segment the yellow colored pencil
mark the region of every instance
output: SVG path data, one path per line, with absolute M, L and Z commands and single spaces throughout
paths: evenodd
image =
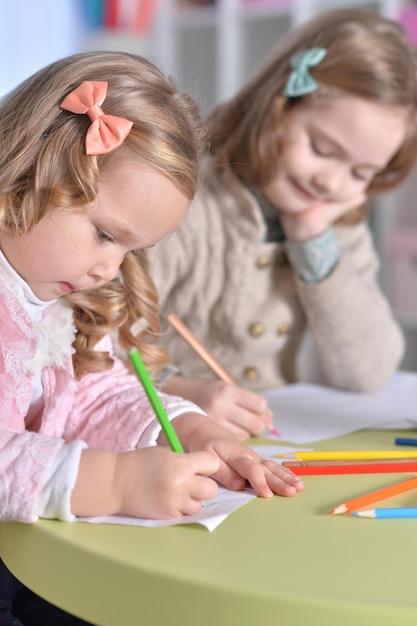
M 415 455 L 409 451 L 387 450 L 378 451 L 376 450 L 356 450 L 352 451 L 342 450 L 337 451 L 301 451 L 290 453 L 276 455 L 277 458 L 281 458 L 301 460 L 337 460 L 360 459 L 388 459 L 417 458 L 417 451 Z

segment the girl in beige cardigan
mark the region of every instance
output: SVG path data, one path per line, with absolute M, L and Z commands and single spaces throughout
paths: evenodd
M 164 390 L 193 400 L 240 438 L 261 432 L 269 415 L 265 400 L 255 392 L 297 381 L 300 348 L 307 332 L 313 339 L 317 360 L 316 378 L 333 387 L 356 391 L 374 391 L 387 381 L 400 363 L 404 347 L 403 336 L 377 281 L 379 264 L 363 207 L 369 195 L 384 192 L 401 183 L 414 165 L 417 148 L 417 56 L 398 24 L 369 12 L 358 10 L 342 10 L 325 13 L 285 38 L 268 64 L 228 102 L 216 108 L 207 121 L 208 137 L 200 190 L 186 218 L 177 231 L 152 251 L 151 272 L 159 291 L 163 315 L 175 311 L 239 383 L 233 386 L 216 380 L 205 365 L 173 330 L 163 336 L 182 375 L 174 374 L 160 384 Z

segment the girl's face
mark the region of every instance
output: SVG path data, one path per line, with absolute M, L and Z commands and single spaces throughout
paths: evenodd
M 58 208 L 49 212 L 26 236 L 15 236 L 0 232 L 0 247 L 11 265 L 28 284 L 39 299 L 49 301 L 72 292 L 97 288 L 114 278 L 124 257 L 129 251 L 151 247 L 163 237 L 175 229 L 184 217 L 189 204 L 189 198 L 166 177 L 145 165 L 124 161 L 113 166 L 100 180 L 98 196 L 91 209 Z
M 281 153 L 275 177 L 263 190 L 271 202 L 284 213 L 300 213 L 320 204 L 328 202 L 334 203 L 358 200 L 358 204 L 362 203 L 367 188 L 375 175 L 386 167 L 401 145 L 405 136 L 408 112 L 403 108 L 384 106 L 349 95 L 343 95 L 329 101 L 303 102 L 291 109 L 286 115 L 281 136 Z

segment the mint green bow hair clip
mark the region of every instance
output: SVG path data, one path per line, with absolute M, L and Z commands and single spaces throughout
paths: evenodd
M 299 97 L 313 92 L 318 88 L 318 84 L 309 73 L 309 68 L 317 66 L 323 60 L 327 53 L 327 49 L 318 47 L 314 47 L 294 54 L 290 59 L 290 66 L 293 70 L 290 75 L 283 90 L 283 95 L 291 97 Z

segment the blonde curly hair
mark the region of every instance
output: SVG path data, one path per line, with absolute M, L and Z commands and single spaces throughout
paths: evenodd
M 8 94 L 0 103 L 0 227 L 14 234 L 26 234 L 50 211 L 56 207 L 89 206 L 97 197 L 99 175 L 119 157 L 133 157 L 167 177 L 191 200 L 196 190 L 201 139 L 199 113 L 195 102 L 189 95 L 178 92 L 173 82 L 143 57 L 121 52 L 89 52 L 70 56 L 53 63 L 33 75 Z M 141 250 L 126 254 L 117 277 L 99 289 L 73 293 L 65 297 L 73 305 L 76 334 L 73 362 L 76 377 L 112 367 L 113 360 L 108 353 L 95 351 L 94 347 L 103 336 L 111 332 L 116 334 L 120 347 L 137 346 L 152 374 L 169 361 L 168 355 L 157 343 L 160 331 L 157 293 L 149 274 L 146 252 Z M 107 81 L 108 89 L 103 111 L 133 121 L 133 127 L 122 146 L 112 153 L 98 156 L 86 156 L 85 137 L 90 121 L 86 115 L 74 115 L 59 108 L 66 95 L 82 83 L 89 81 Z M 143 322 L 138 333 L 132 333 L 132 327 L 139 319 Z

